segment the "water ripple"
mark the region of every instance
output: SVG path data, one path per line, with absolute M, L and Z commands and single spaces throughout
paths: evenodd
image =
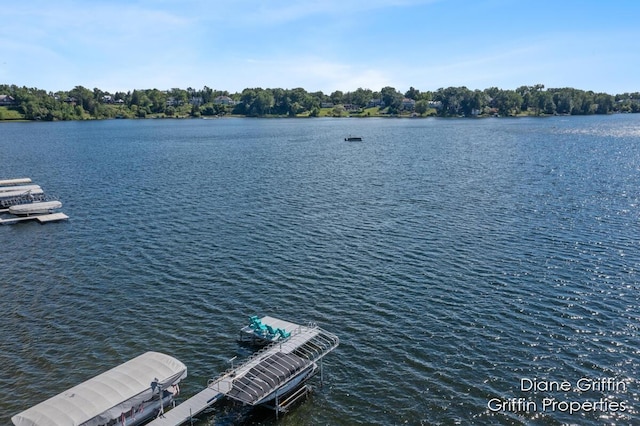
M 19 124 L 4 127 L 10 138 L 2 141 L 6 177 L 28 175 L 60 196 L 71 219 L 67 223 L 1 227 L 4 319 L 0 327 L 0 386 L 12 392 L 0 397 L 0 412 L 4 418 L 149 349 L 176 355 L 190 367 L 183 388 L 185 398 L 199 391 L 208 378 L 226 369 L 233 355 L 246 355 L 233 340 L 249 314 L 270 314 L 294 321 L 314 321 L 339 335 L 342 344 L 324 363 L 325 384 L 307 402 L 280 421 L 284 424 L 631 424 L 638 421 L 640 357 L 639 249 L 640 151 L 637 117 L 616 116 L 543 120 L 265 120 L 131 121 Z M 592 398 L 627 402 L 628 411 L 585 413 L 491 411 L 486 404 L 492 398 L 527 398 L 538 403 L 546 396 L 583 401 Z M 611 378 L 628 383 L 628 391 L 587 394 L 521 393 L 518 383 L 522 377 L 576 382 L 580 377 Z M 274 424 L 272 418 L 224 409 L 203 419 L 202 424 Z M 344 144 L 343 136 L 362 133 L 365 144 Z M 24 159 L 47 153 L 47 165 Z

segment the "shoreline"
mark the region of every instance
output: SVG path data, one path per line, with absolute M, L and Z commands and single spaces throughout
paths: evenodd
M 605 114 L 587 114 L 583 115 L 571 114 L 540 114 L 492 115 L 456 116 L 426 115 L 374 115 L 320 116 L 292 116 L 273 115 L 253 116 L 235 115 L 213 116 L 163 116 L 141 117 L 116 117 L 94 118 L 96 117 L 65 120 L 61 120 L 57 119 L 51 120 L 16 118 L 6 119 L 0 119 L 0 123 L 6 123 L 47 122 L 95 121 L 116 120 L 132 120 L 136 121 L 153 120 L 209 120 L 232 119 L 284 119 L 288 120 L 303 119 L 414 119 L 458 119 L 462 120 L 473 119 L 489 119 L 493 118 L 500 119 L 536 118 L 569 117 L 602 116 L 608 116 L 628 114 L 635 114 L 632 112 L 616 112 Z

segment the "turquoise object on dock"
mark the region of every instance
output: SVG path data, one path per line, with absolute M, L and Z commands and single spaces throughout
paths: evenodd
M 270 325 L 263 324 L 261 320 L 256 316 L 250 316 L 250 326 L 254 331 L 256 333 L 262 336 L 268 335 L 269 338 L 274 339 L 278 337 L 283 338 L 287 338 L 292 334 L 281 328 L 275 328 Z

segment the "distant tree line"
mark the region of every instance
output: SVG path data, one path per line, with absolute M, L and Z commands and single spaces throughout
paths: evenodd
M 0 109 L 0 119 L 3 119 L 3 108 L 14 111 L 26 120 L 65 120 L 119 118 L 144 118 L 150 116 L 175 117 L 188 117 L 235 115 L 256 117 L 273 116 L 320 116 L 322 111 L 331 116 L 351 115 L 360 116 L 372 115 L 457 116 L 571 115 L 607 114 L 619 112 L 640 113 L 640 92 L 613 95 L 570 88 L 546 88 L 541 83 L 531 86 L 522 86 L 514 90 L 506 90 L 493 87 L 483 90 L 471 90 L 465 87 L 451 87 L 422 92 L 412 87 L 405 94 L 389 86 L 377 91 L 359 88 L 351 92 L 335 91 L 328 95 L 321 92 L 307 92 L 304 88 L 284 89 L 248 88 L 239 93 L 215 90 L 208 87 L 164 90 L 150 89 L 111 93 L 95 88 L 91 90 L 79 85 L 68 91 L 48 92 L 44 90 L 13 85 L 0 85 L 0 95 L 6 95 L 4 107 Z

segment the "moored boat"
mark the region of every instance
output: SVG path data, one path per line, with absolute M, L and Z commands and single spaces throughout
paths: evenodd
M 45 193 L 41 188 L 37 189 L 27 190 L 28 191 L 20 190 L 16 190 L 4 191 L 0 192 L 0 199 L 7 200 L 5 199 L 19 198 L 39 196 Z
M 4 186 L 0 186 L 0 193 L 2 193 L 10 191 L 20 191 L 24 192 L 29 191 L 40 189 L 43 189 L 38 185 L 32 184 L 34 185 L 26 185 Z
M 9 213 L 20 216 L 25 216 L 39 214 L 47 214 L 52 212 L 56 209 L 62 208 L 62 203 L 59 201 L 43 201 L 41 202 L 35 202 L 10 206 L 8 210 Z
M 3 186 L 8 186 L 21 184 L 30 183 L 33 181 L 29 178 L 15 178 L 13 179 L 6 179 L 0 180 L 0 187 Z
M 180 360 L 158 352 L 147 352 L 143 354 L 32 407 L 12 417 L 12 421 L 15 426 L 73 426 L 77 425 L 90 426 L 134 426 L 142 424 L 158 414 L 168 405 L 179 392 L 178 383 L 187 376 L 187 368 Z
M 246 375 L 237 379 L 226 396 L 250 405 L 261 405 L 270 404 L 278 398 L 282 398 L 294 391 L 317 372 L 318 368 L 316 363 L 293 354 L 278 352 L 261 361 L 258 365 L 250 369 Z

